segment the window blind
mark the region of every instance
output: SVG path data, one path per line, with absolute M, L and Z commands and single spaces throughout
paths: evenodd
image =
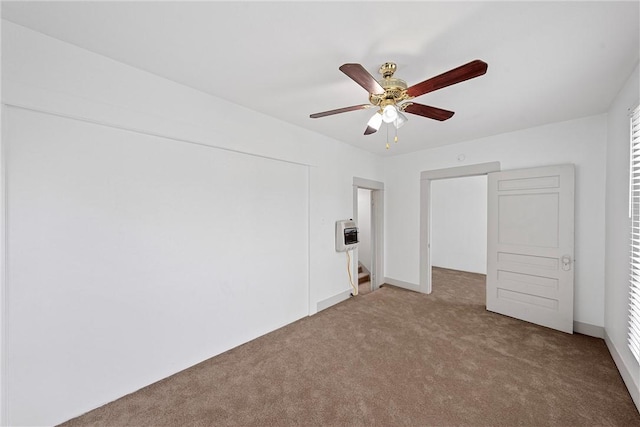
M 629 195 L 629 213 L 631 220 L 630 280 L 630 303 L 629 326 L 629 346 L 636 359 L 640 362 L 640 105 L 631 113 L 630 126 L 630 172 Z

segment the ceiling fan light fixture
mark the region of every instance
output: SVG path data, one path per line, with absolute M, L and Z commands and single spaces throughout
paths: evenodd
M 399 112 L 398 111 L 398 116 L 394 122 L 393 122 L 396 129 L 398 129 L 404 125 L 408 120 L 408 118 L 403 114 Z
M 364 135 L 369 135 L 378 131 L 382 123 L 382 115 L 378 112 L 376 112 L 370 119 L 367 124 L 367 128 L 365 130 Z
M 383 116 L 378 112 L 376 112 L 370 119 L 367 124 L 370 127 L 376 130 L 377 131 L 380 127 L 383 120 Z
M 385 106 L 382 112 L 382 120 L 386 123 L 393 123 L 398 117 L 398 111 L 395 105 L 388 105 L 386 106 Z

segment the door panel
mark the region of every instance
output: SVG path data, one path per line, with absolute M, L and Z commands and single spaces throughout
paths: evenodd
M 574 165 L 562 165 L 491 173 L 488 176 L 488 244 L 487 275 L 487 310 L 563 331 L 573 333 L 574 180 Z

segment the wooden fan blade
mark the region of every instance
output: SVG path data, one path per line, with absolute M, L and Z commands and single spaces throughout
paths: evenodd
M 313 114 L 310 115 L 310 118 L 319 118 L 336 114 L 370 108 L 374 106 L 371 104 L 363 104 L 359 105 L 341 108 Z
M 371 94 L 382 94 L 386 92 L 376 80 L 362 65 L 355 63 L 347 63 L 339 67 L 339 69 Z
M 450 118 L 455 114 L 454 112 L 434 107 L 416 103 L 412 103 L 405 108 L 404 109 L 405 112 L 437 120 L 442 121 L 446 120 Z
M 410 97 L 415 97 L 473 78 L 480 76 L 486 73 L 488 65 L 484 62 L 480 60 L 475 60 L 466 64 L 429 79 L 408 88 L 406 92 Z
M 364 135 L 369 135 L 374 133 L 377 132 L 378 129 L 373 128 L 375 127 L 367 126 L 366 131 L 365 129 Z

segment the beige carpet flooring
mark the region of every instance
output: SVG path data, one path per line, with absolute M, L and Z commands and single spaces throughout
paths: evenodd
M 64 424 L 68 426 L 412 426 L 640 426 L 640 417 L 602 340 L 577 334 L 569 335 L 489 312 L 484 309 L 484 276 L 435 268 L 432 295 L 425 295 L 387 286 L 368 294 L 356 297 L 206 361 Z

